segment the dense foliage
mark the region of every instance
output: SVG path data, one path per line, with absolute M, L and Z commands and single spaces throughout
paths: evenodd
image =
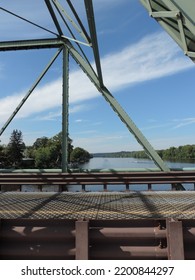
M 25 145 L 23 141 L 22 132 L 14 129 L 10 137 L 10 140 L 7 146 L 1 146 L 0 149 L 0 166 L 2 167 L 6 167 L 4 166 L 11 167 L 9 166 L 16 168 L 20 167 L 22 162 L 24 150 L 25 150 Z
M 37 138 L 33 145 L 25 147 L 22 136 L 22 131 L 14 130 L 11 135 L 9 145 L 0 145 L 0 168 L 38 168 L 42 169 L 47 168 L 61 168 L 62 156 L 62 134 L 61 132 L 51 138 L 43 137 Z M 88 160 L 90 156 L 88 152 L 83 149 L 78 147 L 73 149 L 72 141 L 69 137 L 68 146 L 68 162 L 72 161 L 77 162 L 84 162 Z
M 45 137 L 39 138 L 34 142 L 33 146 L 28 148 L 28 155 L 29 157 L 34 159 L 34 164 L 36 168 L 61 168 L 62 154 L 62 134 L 61 132 L 54 136 L 55 137 L 49 138 Z M 73 149 L 72 142 L 72 141 L 69 137 L 68 148 L 68 160 L 70 159 L 70 155 Z
M 75 162 L 80 163 L 86 162 L 90 159 L 90 155 L 89 152 L 79 147 L 75 147 L 77 148 L 73 149 L 72 154 L 71 152 L 70 158 L 71 162 Z

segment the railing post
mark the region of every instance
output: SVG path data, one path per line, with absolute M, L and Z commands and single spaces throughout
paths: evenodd
M 172 191 L 176 191 L 176 187 L 175 184 L 171 184 L 172 188 Z
M 126 192 L 129 192 L 130 191 L 129 184 L 126 184 Z
M 183 234 L 182 221 L 180 221 L 172 219 L 168 219 L 166 220 L 167 236 L 168 255 L 168 259 L 171 260 L 184 260 L 184 253 Z
M 88 260 L 89 258 L 89 223 L 88 221 L 78 220 L 80 221 L 76 221 L 76 256 L 76 260 Z
M 43 185 L 38 185 L 38 188 L 41 193 L 42 191 Z
M 85 184 L 82 184 L 82 192 L 85 192 L 86 191 L 85 186 Z

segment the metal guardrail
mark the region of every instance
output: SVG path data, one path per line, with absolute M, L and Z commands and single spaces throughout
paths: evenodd
M 61 186 L 61 191 L 67 186 L 80 185 L 82 191 L 85 191 L 85 187 L 89 185 L 91 186 L 102 185 L 104 191 L 107 191 L 107 185 L 124 185 L 126 190 L 128 191 L 131 185 L 141 185 L 145 184 L 148 186 L 148 190 L 151 190 L 153 184 L 157 185 L 162 184 L 171 184 L 173 190 L 177 189 L 177 184 L 195 184 L 195 171 L 178 171 L 162 172 L 118 172 L 96 173 L 0 173 L 0 186 L 5 186 L 12 185 L 22 186 L 23 185 L 37 185 L 41 186 L 48 185 L 57 185 Z
M 125 220 L 80 220 L 30 219 L 2 219 L 0 222 L 0 259 L 55 259 L 84 260 L 88 259 L 95 260 L 111 260 L 115 259 L 120 260 L 134 259 L 135 260 L 140 259 L 144 260 L 159 259 L 163 260 L 170 259 L 174 260 L 191 259 L 195 259 L 195 220 L 151 219 Z

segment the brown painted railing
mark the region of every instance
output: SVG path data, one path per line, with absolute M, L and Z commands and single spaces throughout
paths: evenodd
M 132 259 L 136 260 L 141 259 L 147 260 L 156 259 L 172 259 L 176 260 L 187 259 L 195 259 L 195 220 L 181 220 L 163 219 L 157 220 L 153 219 L 129 220 L 84 220 L 44 219 L 46 220 L 36 219 L 2 219 L 0 222 L 0 259 L 63 259 L 72 260 L 77 259 L 83 260 L 87 259 L 96 260 L 100 259 L 103 260 L 123 260 Z
M 85 191 L 86 187 L 90 185 L 91 189 L 92 187 L 98 185 L 102 185 L 104 191 L 107 191 L 107 187 L 110 185 L 124 185 L 126 191 L 130 190 L 130 185 L 147 185 L 149 191 L 152 189 L 152 185 L 158 185 L 162 184 L 167 185 L 171 185 L 173 189 L 177 189 L 177 184 L 193 184 L 195 187 L 195 171 L 172 171 L 168 172 L 118 172 L 96 173 L 13 173 L 0 173 L 0 186 L 4 186 L 5 191 L 6 190 L 6 186 L 11 185 L 19 186 L 26 185 L 37 185 L 41 187 L 45 185 L 57 185 L 61 187 L 61 191 L 65 189 L 65 187 L 76 185 L 80 185 L 82 191 Z

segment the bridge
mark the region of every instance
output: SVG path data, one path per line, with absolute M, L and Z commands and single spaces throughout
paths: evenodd
M 0 51 L 4 52 L 37 49 L 58 48 L 57 52 L 37 79 L 6 122 L 0 130 L 0 136 L 5 131 L 59 55 L 63 54 L 63 91 L 62 133 L 63 137 L 62 146 L 63 152 L 62 169 L 57 172 L 53 170 L 46 172 L 34 170 L 1 170 L 0 177 L 0 259 L 195 259 L 195 226 L 194 191 L 185 191 L 185 184 L 195 184 L 195 172 L 191 170 L 171 170 L 160 157 L 146 138 L 104 84 L 101 65 L 92 0 L 84 0 L 84 7 L 87 16 L 88 32 L 78 14 L 75 7 L 70 0 L 66 1 L 72 16 L 70 16 L 58 0 L 45 0 L 45 7 L 48 11 L 55 26 L 56 30 L 49 39 L 42 39 L 7 41 L 0 41 Z M 121 120 L 157 166 L 157 170 L 141 172 L 128 171 L 124 172 L 118 172 L 114 170 L 107 172 L 69 172 L 68 167 L 68 132 L 69 114 L 68 109 L 69 54 L 74 59 Z M 183 50 L 185 54 L 194 61 L 195 55 L 195 28 L 194 24 L 195 12 L 193 0 L 158 0 L 140 0 L 149 13 L 169 34 Z M 95 64 L 95 68 L 90 62 L 82 48 L 83 43 L 92 48 Z M 43 29 L 43 27 L 0 6 L 0 9 L 4 12 Z M 25 193 L 20 191 L 23 185 L 38 185 L 40 192 Z M 170 185 L 170 192 L 152 191 L 153 185 L 162 185 Z M 124 192 L 109 192 L 109 185 L 124 185 Z M 146 185 L 149 191 L 131 191 L 131 184 L 138 185 Z M 42 191 L 45 185 L 56 185 L 60 188 L 54 193 Z M 102 192 L 87 192 L 88 185 L 92 188 L 97 185 L 102 185 Z M 73 36 L 70 38 L 65 35 L 61 26 L 62 21 Z M 71 192 L 70 187 L 78 184 L 81 188 L 81 192 Z M 75 30 L 83 37 L 83 42 L 78 41 L 71 29 Z M 9 186 L 16 188 L 14 192 L 6 192 Z

